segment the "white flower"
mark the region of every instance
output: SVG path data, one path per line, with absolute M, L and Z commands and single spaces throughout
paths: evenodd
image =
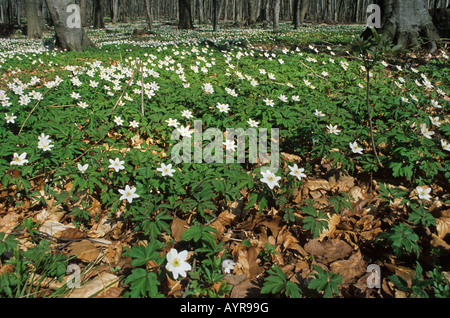
M 18 117 L 16 115 L 15 117 L 13 112 L 11 115 L 9 115 L 6 113 L 5 115 L 6 123 L 15 123 L 15 119 Z
M 326 116 L 325 115 L 323 112 L 316 109 L 314 114 L 316 114 L 314 115 L 318 118 Z
M 441 145 L 444 150 L 449 151 L 450 151 L 450 143 L 446 143 L 448 142 L 442 139 L 441 140 Z
M 252 127 L 257 127 L 259 124 L 260 123 L 252 119 L 250 119 L 246 122 Z
M 172 248 L 166 255 L 167 262 L 166 267 L 168 271 L 172 272 L 173 276 L 174 279 L 178 279 L 178 276 L 181 275 L 182 277 L 186 277 L 186 272 L 191 270 L 191 266 L 190 264 L 186 262 L 187 256 L 188 258 L 188 253 L 186 250 L 182 251 L 179 254 L 176 249 Z
M 182 111 L 182 112 L 181 116 L 186 117 L 188 119 L 193 117 L 192 113 L 193 112 L 189 110 L 186 110 Z
M 237 147 L 234 140 L 231 140 L 227 139 L 224 143 L 223 141 L 223 145 L 225 145 L 226 149 L 229 150 L 235 151 Z
M 166 121 L 168 124 L 168 126 L 172 126 L 176 128 L 177 128 L 179 124 L 177 120 L 175 119 L 170 118 L 167 120 Z
M 273 100 L 271 100 L 267 98 L 263 100 L 265 101 L 263 102 L 265 102 L 267 106 L 273 107 L 274 105 L 274 104 Z
M 350 147 L 353 153 L 357 153 L 362 154 L 363 149 L 360 147 L 359 146 L 356 141 L 352 143 L 350 143 Z
M 229 105 L 227 104 L 223 104 L 219 102 L 218 103 L 216 107 L 220 110 L 218 111 L 228 113 L 229 107 Z
M 330 124 L 328 125 L 327 126 L 327 127 L 329 131 L 329 133 L 334 133 L 332 134 L 338 135 L 339 132 L 341 132 L 341 130 L 337 129 L 337 125 L 333 126 Z
M 431 102 L 432 106 L 436 108 L 442 108 L 441 104 L 440 106 L 439 104 L 436 100 L 432 99 Z
M 227 274 L 231 273 L 231 272 L 234 268 L 236 264 L 233 260 L 229 259 L 225 259 L 222 263 L 222 268 L 224 273 Z
M 85 164 L 85 165 L 78 164 L 77 167 L 81 173 L 84 173 L 86 171 L 89 166 L 89 164 Z
M 283 102 L 287 102 L 288 101 L 287 97 L 283 94 L 282 94 L 277 98 Z
M 431 192 L 431 188 L 417 187 L 416 190 L 420 199 L 422 199 L 430 201 L 431 197 L 429 194 Z
M 49 136 L 43 133 L 37 138 L 39 139 L 38 144 L 38 148 L 44 150 L 42 151 L 47 151 L 51 150 L 51 148 L 55 145 L 50 145 L 51 141 L 49 138 Z
M 126 185 L 125 189 L 120 190 L 120 189 L 118 190 L 121 195 L 122 193 L 122 195 L 119 199 L 119 200 L 123 200 L 125 199 L 130 203 L 132 203 L 133 199 L 141 197 L 139 195 L 135 193 L 136 189 L 135 187 L 131 188 L 130 189 L 129 185 Z
M 300 181 L 302 177 L 306 177 L 306 175 L 302 172 L 304 172 L 304 168 L 298 168 L 297 164 L 296 164 L 292 167 L 289 166 L 290 171 L 291 169 L 290 175 L 297 177 Z
M 434 132 L 429 130 L 429 129 L 424 122 L 423 124 L 422 122 L 421 127 L 421 131 L 424 136 L 429 139 L 431 139 L 431 136 L 434 135 Z
M 433 117 L 429 116 L 430 120 L 432 124 L 438 127 L 440 127 L 441 123 L 439 120 L 439 117 Z
M 18 165 L 22 166 L 23 164 L 28 163 L 28 160 L 24 158 L 27 156 L 26 152 L 25 152 L 20 155 L 20 156 L 16 153 L 13 154 L 13 159 L 10 164 L 13 165 Z
M 130 127 L 137 128 L 139 127 L 139 122 L 138 122 L 134 120 L 129 123 Z
M 122 120 L 120 116 L 115 116 L 114 122 L 119 126 L 122 126 L 124 121 Z
M 123 166 L 124 162 L 125 161 L 122 161 L 118 158 L 114 159 L 116 160 L 110 159 L 109 158 L 110 164 L 108 167 L 108 168 L 112 168 L 115 169 L 116 172 L 118 172 L 126 167 Z
M 177 128 L 177 130 L 180 134 L 181 136 L 186 137 L 191 137 L 191 134 L 194 132 L 189 130 L 190 126 L 188 125 L 187 127 L 181 126 L 179 127 L 181 128 Z
M 172 169 L 172 164 L 165 165 L 164 163 L 161 163 L 161 167 L 156 169 L 158 171 L 162 173 L 162 176 L 164 176 L 168 175 L 172 177 L 173 176 L 173 172 L 176 170 Z
M 270 189 L 274 189 L 273 188 L 276 184 L 278 187 L 278 181 L 282 178 L 278 176 L 277 176 L 269 170 L 265 170 L 267 171 L 261 171 L 261 173 L 263 176 L 262 180 L 261 178 L 260 180 L 268 185 Z
M 209 93 L 210 94 L 214 93 L 214 90 L 211 84 L 209 83 L 205 83 L 203 86 L 203 91 L 204 89 L 205 93 Z
M 78 104 L 78 106 L 84 109 L 88 107 L 89 106 L 86 102 L 80 101 Z

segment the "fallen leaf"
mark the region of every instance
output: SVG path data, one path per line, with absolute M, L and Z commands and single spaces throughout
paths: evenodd
M 171 229 L 172 236 L 176 242 L 180 242 L 181 241 L 181 237 L 184 232 L 189 226 L 187 221 L 179 218 L 175 218 L 172 220 Z
M 14 212 L 11 212 L 6 215 L 0 220 L 0 232 L 7 233 L 5 234 L 9 234 L 9 232 L 19 225 L 18 218 L 19 220 L 19 218 L 18 214 Z
M 100 292 L 104 292 L 108 288 L 117 287 L 119 279 L 120 278 L 112 274 L 106 272 L 102 272 L 97 276 L 93 279 L 84 284 L 79 288 L 74 288 L 72 292 L 67 295 L 66 298 L 88 298 Z
M 339 259 L 343 259 L 347 257 L 352 253 L 353 249 L 349 244 L 342 240 L 338 239 L 334 239 L 322 241 L 322 242 L 317 239 L 313 239 L 305 245 L 305 250 L 312 255 L 318 258 L 318 260 L 325 263 L 329 263 Z
M 88 263 L 95 261 L 99 256 L 101 252 L 93 243 L 87 240 L 82 240 L 84 241 L 75 242 L 69 245 L 68 250 L 68 255 L 70 256 L 74 256 L 81 260 L 82 261 Z
M 348 283 L 352 282 L 354 278 L 366 274 L 367 263 L 363 259 L 361 254 L 358 250 L 358 252 L 350 256 L 349 260 L 339 260 L 334 262 L 330 264 L 330 268 L 332 272 L 339 274 L 343 276 L 343 283 Z
M 246 280 L 239 284 L 233 287 L 232 292 L 231 290 L 230 298 L 240 299 L 245 298 L 253 298 L 260 297 L 260 291 L 261 287 L 256 284 L 257 283 L 249 279 L 246 279 Z
M 436 228 L 438 235 L 439 238 L 444 239 L 446 235 L 450 233 L 450 218 L 448 217 L 441 217 L 436 219 Z
M 76 228 L 68 227 L 70 228 L 65 228 L 65 229 L 55 233 L 54 236 L 61 239 L 66 239 L 70 240 L 86 238 L 87 237 L 86 233 L 83 232 Z

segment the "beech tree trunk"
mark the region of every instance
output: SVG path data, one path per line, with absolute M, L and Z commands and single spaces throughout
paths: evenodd
M 41 38 L 42 36 L 44 25 L 43 26 L 42 8 L 42 4 L 41 0 L 26 0 L 25 3 L 26 8 L 27 26 L 27 39 L 34 39 Z
M 218 28 L 218 5 L 217 0 L 213 0 L 213 31 L 216 32 Z
M 191 7 L 190 0 L 180 0 L 178 1 L 179 5 L 179 23 L 178 28 L 181 29 L 189 30 L 190 29 L 194 29 L 191 13 Z
M 153 28 L 153 7 L 152 0 L 144 0 L 145 2 L 146 13 L 147 19 L 147 23 L 149 30 L 152 30 Z
M 436 43 L 440 38 L 437 30 L 434 25 L 424 0 L 378 0 L 377 3 L 381 9 L 381 29 L 377 31 L 387 40 L 405 47 L 417 47 L 420 45 L 418 40 L 420 36 L 426 39 L 428 42 L 430 52 L 434 52 L 437 47 Z
M 102 1 L 100 0 L 95 0 L 94 3 L 94 28 L 96 29 L 100 29 L 105 28 L 104 20 L 103 15 Z
M 78 6 L 78 12 L 72 11 L 66 12 L 69 5 L 75 4 L 75 0 L 46 0 L 47 7 L 51 16 L 56 35 L 56 45 L 60 50 L 75 51 L 82 51 L 95 46 L 88 36 L 85 33 L 81 25 L 81 17 L 79 16 L 80 25 L 69 25 L 69 21 L 76 15 L 80 15 L 79 8 Z
M 280 0 L 274 0 L 273 18 L 273 31 L 275 31 L 275 32 L 279 31 L 279 27 L 280 9 Z

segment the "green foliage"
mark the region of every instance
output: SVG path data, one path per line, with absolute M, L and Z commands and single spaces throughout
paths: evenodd
M 318 237 L 324 229 L 326 229 L 328 225 L 328 215 L 324 211 L 320 209 L 316 209 L 312 204 L 314 202 L 310 202 L 310 204 L 302 208 L 302 212 L 307 215 L 303 220 L 303 226 L 302 224 L 303 229 L 308 230 L 312 233 L 314 238 Z
M 328 272 L 319 266 L 312 265 L 316 272 L 312 274 L 313 278 L 308 285 L 309 289 L 315 290 L 318 292 L 323 292 L 323 297 L 328 298 L 339 294 L 339 285 L 341 285 L 343 276 L 332 272 Z
M 404 223 L 399 223 L 401 224 L 394 225 L 390 231 L 381 233 L 378 235 L 378 239 L 386 240 L 390 247 L 391 246 L 393 251 L 395 255 L 399 257 L 410 253 L 414 253 L 418 258 L 420 253 L 419 242 L 419 236 L 415 233 L 413 229 Z
M 124 284 L 129 284 L 130 291 L 125 294 L 125 297 L 130 297 L 135 298 L 146 297 L 155 298 L 163 296 L 158 289 L 162 275 L 162 271 L 160 267 L 165 259 L 165 255 L 161 256 L 160 250 L 164 247 L 160 241 L 153 240 L 146 246 L 139 245 L 131 247 L 131 249 L 125 254 L 133 259 L 130 264 L 135 267 L 127 277 Z M 150 267 L 149 262 L 154 262 L 158 265 L 155 267 Z
M 264 283 L 260 293 L 265 294 L 269 294 L 278 295 L 282 293 L 287 297 L 292 298 L 301 298 L 302 292 L 298 285 L 293 282 L 288 280 L 286 276 L 278 266 L 274 266 L 266 272 L 270 275 L 264 279 Z

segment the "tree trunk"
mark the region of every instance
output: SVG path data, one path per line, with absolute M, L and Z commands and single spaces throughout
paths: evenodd
M 82 27 L 86 27 L 88 26 L 87 15 L 87 8 L 86 1 L 88 0 L 80 0 L 80 9 L 81 19 Z
M 304 24 L 306 14 L 309 8 L 309 1 L 311 0 L 300 0 L 301 4 L 300 5 L 299 20 L 300 24 Z
M 218 28 L 218 0 L 213 0 L 213 32 L 216 32 Z
M 56 35 L 56 45 L 60 50 L 77 51 L 82 51 L 95 46 L 88 36 L 87 37 L 81 25 L 80 9 L 78 6 L 76 10 L 67 12 L 68 6 L 75 4 L 75 0 L 46 0 L 47 7 L 51 16 Z
M 128 8 L 127 1 L 130 1 L 128 0 L 120 0 L 120 8 L 119 6 L 120 12 L 120 22 L 125 23 L 127 23 L 127 12 Z
M 279 26 L 280 8 L 280 0 L 274 0 L 273 18 L 273 31 L 275 32 L 279 31 Z
M 193 22 L 192 23 L 191 9 L 190 0 L 178 0 L 179 6 L 179 23 L 178 28 L 187 30 L 194 29 Z
M 118 22 L 119 18 L 118 14 L 119 12 L 119 0 L 112 0 L 112 8 L 113 14 L 112 23 L 116 24 Z
M 199 24 L 203 24 L 205 23 L 204 10 L 204 1 L 202 0 L 198 0 L 198 8 L 199 20 Z
M 248 23 L 246 24 L 250 25 L 250 26 L 255 24 L 256 22 L 257 17 L 256 6 L 256 1 L 254 0 L 247 0 L 248 4 Z
M 43 24 L 42 15 L 38 14 L 43 12 L 40 4 L 40 0 L 26 0 L 25 3 L 26 8 L 27 24 L 27 39 L 36 39 L 42 37 L 43 29 Z
M 152 0 L 145 0 L 145 4 L 147 20 L 147 24 L 150 31 L 151 30 L 153 29 L 153 7 Z
M 105 28 L 104 20 L 103 15 L 102 1 L 100 0 L 95 0 L 94 3 L 94 29 L 101 29 Z
M 265 29 L 267 28 L 269 23 L 270 9 L 270 0 L 264 0 L 264 2 L 262 10 L 263 24 L 263 28 Z
M 418 47 L 419 43 L 418 38 L 421 36 L 428 41 L 429 49 L 431 53 L 435 51 L 437 47 L 436 43 L 440 38 L 425 4 L 424 0 L 378 0 L 377 3 L 381 9 L 381 28 L 378 32 L 387 40 L 405 47 Z

